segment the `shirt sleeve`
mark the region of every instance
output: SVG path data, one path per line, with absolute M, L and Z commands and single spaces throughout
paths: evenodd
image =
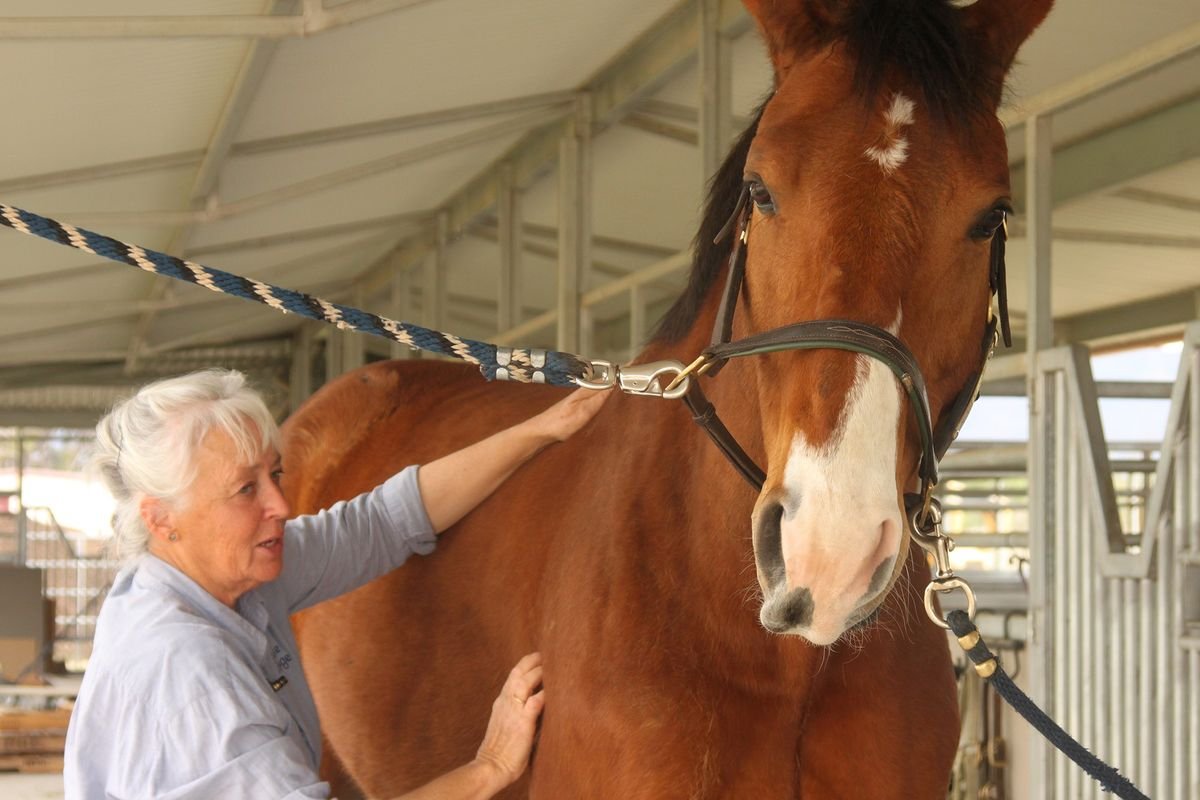
M 285 798 L 292 800 L 329 798 L 330 786 L 319 779 L 308 758 L 296 741 L 286 733 L 287 726 L 294 723 L 286 712 L 237 684 L 207 693 L 188 704 L 162 723 L 152 749 L 148 772 L 156 784 L 137 796 L 151 796 L 165 800 L 195 800 L 214 798 Z
M 359 587 L 401 565 L 412 554 L 426 555 L 433 551 L 437 539 L 420 496 L 417 466 L 409 466 L 375 489 L 348 501 L 339 502 L 326 510 L 290 520 L 285 527 L 284 569 L 273 588 L 282 592 L 290 614 Z

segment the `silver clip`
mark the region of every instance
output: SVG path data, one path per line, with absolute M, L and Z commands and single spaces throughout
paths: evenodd
M 679 399 L 687 392 L 690 378 L 686 377 L 670 389 L 665 389 L 684 369 L 684 365 L 679 361 L 665 360 L 621 367 L 618 371 L 619 385 L 622 391 L 633 395 L 661 397 L 667 399 Z
M 602 360 L 589 361 L 589 378 L 572 377 L 571 379 L 578 387 L 600 391 L 614 388 L 617 384 L 618 367 L 610 362 Z
M 934 563 L 933 575 L 924 592 L 924 602 L 928 617 L 940 627 L 948 630 L 950 627 L 938 612 L 933 600 L 935 593 L 947 593 L 959 590 L 965 595 L 968 617 L 973 620 L 976 612 L 976 598 L 968 583 L 955 575 L 951 565 L 949 553 L 954 549 L 954 540 L 942 532 L 941 526 L 942 516 L 940 503 L 931 497 L 927 516 L 922 520 L 922 508 L 918 505 L 910 514 L 909 520 L 912 537 L 919 546 L 932 556 Z
M 689 383 L 688 376 L 670 389 L 665 388 L 685 369 L 683 364 L 674 360 L 652 362 L 643 364 L 622 366 L 601 360 L 590 361 L 590 378 L 571 378 L 576 385 L 587 389 L 604 390 L 616 387 L 627 393 L 640 396 L 661 397 L 667 399 L 679 399 L 686 393 Z

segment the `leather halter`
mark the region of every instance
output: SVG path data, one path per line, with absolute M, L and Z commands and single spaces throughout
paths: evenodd
M 922 484 L 920 495 L 907 498 L 910 507 L 917 506 L 922 520 L 928 519 L 930 498 L 938 480 L 938 463 L 958 433 L 979 393 L 984 365 L 996 346 L 998 322 L 1006 345 L 1011 346 L 1004 262 L 1006 222 L 993 234 L 990 257 L 990 287 L 999 304 L 998 319 L 990 306 L 982 341 L 979 369 L 972 374 L 946 411 L 936 429 L 933 424 L 924 379 L 913 354 L 897 337 L 882 328 L 853 320 L 833 319 L 801 322 L 731 341 L 733 318 L 744 275 L 746 242 L 752 209 L 745 186 L 731 217 L 713 242 L 718 243 L 733 230 L 734 240 L 728 261 L 727 278 L 709 347 L 676 380 L 677 384 L 692 372 L 715 375 L 728 359 L 779 351 L 813 349 L 839 349 L 867 355 L 885 364 L 895 374 L 907 395 L 916 418 L 921 440 L 921 454 L 918 469 Z M 753 461 L 720 420 L 713 405 L 704 394 L 697 380 L 690 380 L 683 399 L 695 419 L 743 477 L 759 492 L 765 482 L 765 472 Z

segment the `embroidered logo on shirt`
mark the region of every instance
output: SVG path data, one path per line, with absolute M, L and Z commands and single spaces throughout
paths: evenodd
M 273 647 L 273 655 L 279 668 L 285 672 L 289 670 L 293 659 L 293 656 L 285 651 L 277 644 Z
M 283 687 L 287 685 L 288 681 L 285 676 L 280 676 L 280 677 L 270 682 L 271 689 L 276 692 L 280 691 Z

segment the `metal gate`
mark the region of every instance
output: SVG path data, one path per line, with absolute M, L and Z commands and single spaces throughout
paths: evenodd
M 1074 346 L 1039 352 L 1033 381 L 1030 474 L 1030 542 L 1031 546 L 1030 621 L 1033 692 L 1050 714 L 1098 755 L 1121 769 L 1153 798 L 1200 798 L 1200 323 L 1193 323 L 1186 331 L 1178 375 L 1172 390 L 1167 428 L 1143 515 L 1126 513 L 1123 522 L 1101 425 L 1097 393 L 1086 348 Z M 1038 739 L 1032 748 L 1031 790 L 1027 796 L 1062 798 L 1108 797 L 1073 765 Z

